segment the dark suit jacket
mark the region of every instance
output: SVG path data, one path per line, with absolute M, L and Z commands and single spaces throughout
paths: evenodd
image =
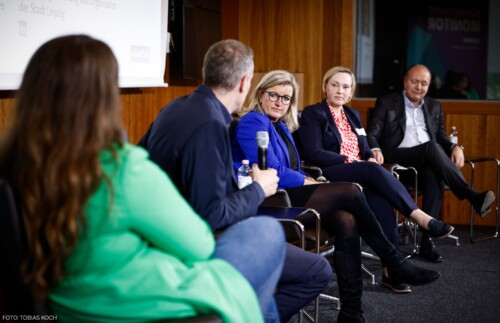
M 406 129 L 406 117 L 404 101 L 404 97 L 402 93 L 394 93 L 378 98 L 367 128 L 368 142 L 371 148 L 378 148 L 382 150 L 386 162 L 391 162 L 395 150 L 403 140 Z M 444 129 L 444 115 L 441 105 L 438 101 L 426 96 L 424 100 L 423 108 L 427 130 L 431 141 L 439 143 L 447 154 L 450 155 L 453 145 L 449 140 Z
M 238 191 L 234 173 L 228 129 L 231 117 L 227 110 L 208 87 L 201 85 L 192 94 L 176 99 L 164 107 L 139 143 L 150 152 L 150 159 L 167 172 L 181 193 L 191 205 L 197 213 L 209 223 L 213 230 L 219 229 L 248 217 L 256 215 L 258 207 L 265 197 L 262 189 L 259 184 L 254 183 Z
M 302 112 L 300 120 L 300 124 L 299 135 L 301 142 L 303 157 L 306 161 L 320 167 L 325 167 L 345 163 L 346 156 L 340 155 L 340 149 L 342 141 L 340 133 L 331 114 L 330 110 L 325 100 L 320 103 L 306 107 Z M 363 129 L 359 112 L 347 106 L 343 106 L 348 121 L 357 137 L 360 151 L 360 155 L 363 160 L 373 157 L 365 135 L 357 132 L 356 129 Z

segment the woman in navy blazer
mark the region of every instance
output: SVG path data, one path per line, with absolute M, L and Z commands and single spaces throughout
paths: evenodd
M 366 198 L 389 239 L 394 243 L 398 243 L 395 218 L 393 212 L 394 207 L 407 217 L 414 219 L 424 229 L 432 218 L 421 210 L 417 206 L 403 185 L 388 171 L 377 163 L 370 149 L 366 138 L 366 134 L 361 122 L 359 112 L 345 105 L 352 98 L 356 85 L 354 74 L 348 68 L 340 66 L 332 68 L 325 73 L 323 80 L 323 90 L 326 98 L 320 103 L 306 107 L 301 114 L 299 134 L 302 145 L 303 153 L 307 161 L 321 168 L 325 177 L 331 181 L 353 181 L 362 185 L 365 189 Z M 450 227 L 447 235 L 454 229 Z
M 278 70 L 267 73 L 253 91 L 250 100 L 250 112 L 246 113 L 238 123 L 231 140 L 235 171 L 241 164 L 240 160 L 247 159 L 252 163 L 258 163 L 258 149 L 255 139 L 257 131 L 268 131 L 270 140 L 268 150 L 268 166 L 276 169 L 280 180 L 278 185 L 287 190 L 293 206 L 314 208 L 320 213 L 323 227 L 330 235 L 335 236 L 334 242 L 336 249 L 334 256 L 334 264 L 338 282 L 342 306 L 338 321 L 343 322 L 346 317 L 350 318 L 349 322 L 364 322 L 361 309 L 361 293 L 362 289 L 361 268 L 361 259 L 359 237 L 363 238 L 381 258 L 383 263 L 387 266 L 388 275 L 385 280 L 396 288 L 409 291 L 407 284 L 427 284 L 437 279 L 438 273 L 419 268 L 403 261 L 395 247 L 388 241 L 361 191 L 351 183 L 320 183 L 309 177 L 300 168 L 300 157 L 290 132 L 298 129 L 297 108 L 298 85 L 290 73 Z M 412 272 L 409 277 L 398 279 L 397 270 Z M 429 229 L 436 236 L 444 234 L 442 226 Z M 411 271 L 404 268 L 411 265 Z M 354 316 L 360 320 L 353 320 Z

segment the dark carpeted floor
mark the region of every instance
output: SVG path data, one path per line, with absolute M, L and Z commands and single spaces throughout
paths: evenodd
M 365 317 L 371 323 L 440 322 L 500 322 L 500 238 L 473 243 L 469 239 L 469 227 L 457 227 L 453 235 L 458 236 L 460 245 L 456 246 L 454 240 L 447 238 L 435 242 L 444 259 L 442 263 L 430 263 L 417 256 L 412 257 L 409 261 L 422 267 L 439 271 L 441 275 L 437 281 L 425 286 L 413 286 L 410 294 L 396 294 L 380 285 L 382 271 L 382 267 L 379 261 L 363 258 L 363 262 L 366 267 L 376 274 L 376 285 L 372 285 L 368 275 L 364 275 L 364 287 L 362 300 Z M 338 312 L 330 302 L 322 300 L 320 304 L 319 316 L 321 322 L 329 323 L 336 322 Z M 335 296 L 339 296 L 335 279 L 325 293 Z M 494 232 L 493 228 L 476 228 L 475 238 L 484 235 L 481 231 Z M 411 251 L 411 245 L 400 245 L 403 254 Z M 298 316 L 294 316 L 289 323 L 298 323 Z M 309 306 L 308 310 L 313 314 L 313 306 Z

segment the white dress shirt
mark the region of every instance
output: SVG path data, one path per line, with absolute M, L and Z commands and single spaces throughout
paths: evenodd
M 397 148 L 408 148 L 416 146 L 424 143 L 430 141 L 430 138 L 426 128 L 425 119 L 423 108 L 424 101 L 422 100 L 418 107 L 414 107 L 413 105 L 404 93 L 405 108 L 406 120 L 406 129 L 403 140 Z

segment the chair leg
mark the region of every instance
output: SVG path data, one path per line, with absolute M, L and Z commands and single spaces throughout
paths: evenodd
M 371 285 L 376 285 L 375 276 L 375 274 L 370 271 L 370 270 L 366 268 L 366 266 L 362 264 L 361 267 L 364 272 L 370 276 L 371 280 Z
M 459 241 L 459 237 L 454 235 L 451 235 L 451 234 L 446 237 L 452 239 L 455 241 L 455 245 L 458 246 L 460 245 Z
M 374 255 L 370 253 L 362 251 L 361 253 L 362 257 L 363 257 L 375 260 L 380 260 L 380 257 Z
M 303 309 L 299 311 L 299 322 L 302 323 L 305 317 L 309 322 L 319 323 L 319 303 L 322 298 L 330 301 L 334 303 L 334 309 L 340 310 L 340 302 L 339 298 L 325 294 L 320 294 L 314 301 L 314 317 L 309 313 Z M 313 209 L 308 209 L 307 212 L 312 215 L 315 220 L 315 240 L 316 238 L 315 249 L 313 252 L 325 257 L 335 252 L 335 249 L 333 245 L 328 246 L 325 248 L 321 248 L 323 247 L 320 242 L 321 238 L 321 219 L 319 213 Z M 300 225 L 295 224 L 299 227 L 300 242 L 301 240 L 300 247 L 305 250 L 305 238 L 304 227 L 301 223 Z M 325 244 L 329 244 L 326 241 Z

